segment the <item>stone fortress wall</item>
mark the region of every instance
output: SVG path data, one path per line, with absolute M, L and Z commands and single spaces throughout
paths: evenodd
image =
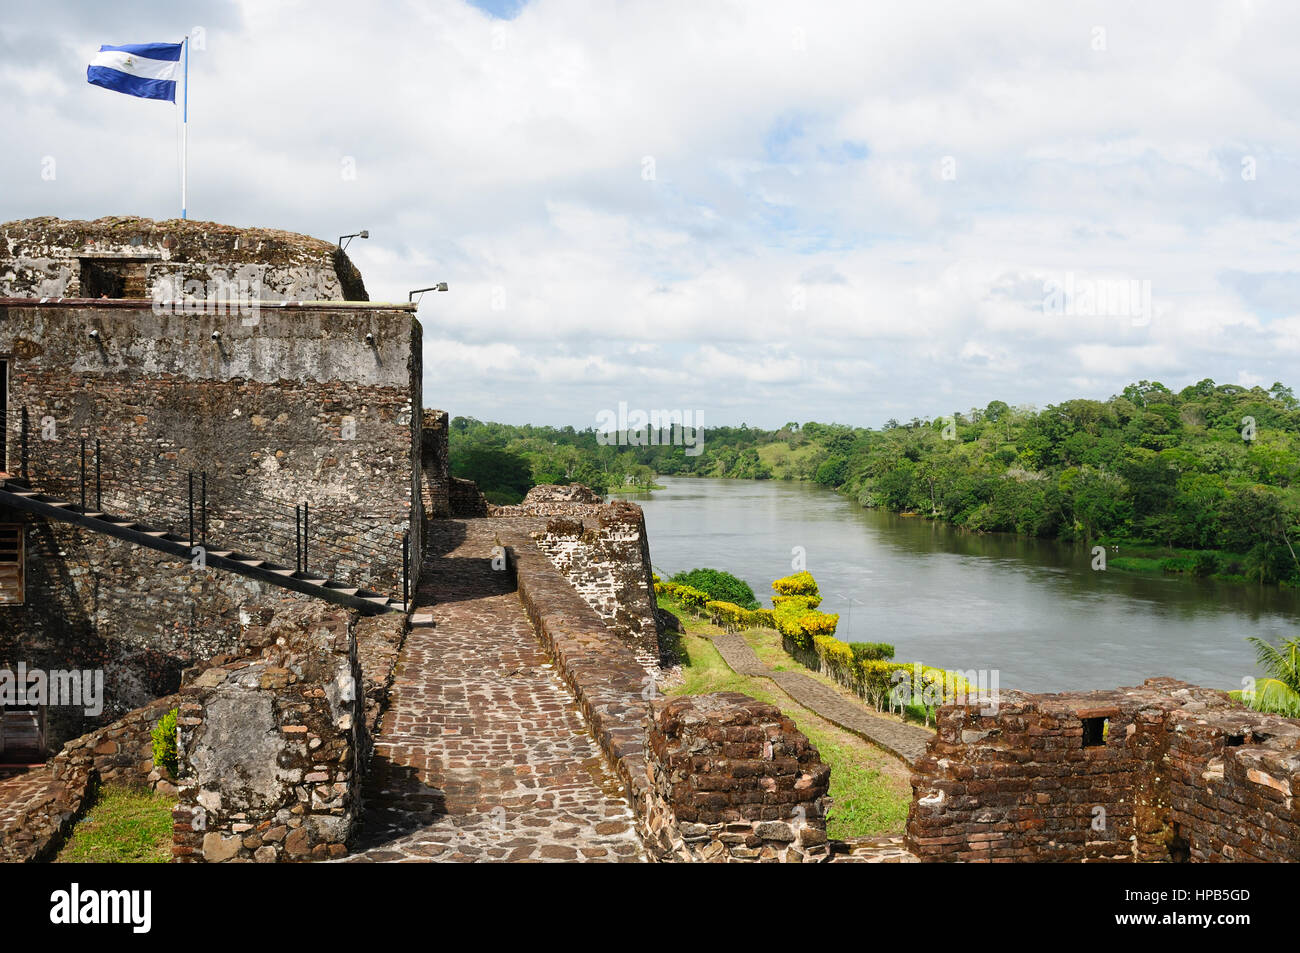
M 296 505 L 312 502 L 307 567 L 349 583 L 401 596 L 403 534 L 410 533 L 410 565 L 419 566 L 422 334 L 411 305 L 370 304 L 355 268 L 334 245 L 304 236 L 202 223 L 117 218 L 88 222 L 34 219 L 0 225 L 0 357 L 5 373 L 4 415 L 0 420 L 0 470 L 79 506 L 84 458 L 90 507 L 182 534 L 188 533 L 189 476 L 193 474 L 196 497 L 206 489 L 208 545 L 296 565 Z M 17 512 L 0 512 L 0 523 L 23 526 L 24 599 L 0 605 L 0 666 L 104 668 L 107 705 L 101 723 L 178 688 L 184 668 L 237 646 L 243 605 L 278 596 L 274 586 L 231 573 L 197 570 L 170 555 Z M 45 737 L 51 751 L 92 725 L 76 709 L 49 709 Z M 207 298 L 214 281 L 254 278 L 261 301 L 225 305 Z M 151 300 L 175 277 L 190 281 L 199 306 Z M 299 299 L 336 299 L 302 306 Z

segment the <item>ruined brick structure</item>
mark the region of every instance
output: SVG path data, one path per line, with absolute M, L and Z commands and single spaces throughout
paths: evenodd
M 129 712 L 126 716 L 70 742 L 44 766 L 11 780 L 8 784 L 19 789 L 0 799 L 0 863 L 49 862 L 89 800 L 96 784 L 115 782 L 173 792 L 169 780 L 161 775 L 153 765 L 152 730 L 160 718 L 177 703 L 176 696 L 167 696 Z
M 907 824 L 907 847 L 924 860 L 973 861 L 1300 861 L 1300 814 L 1293 796 L 1300 779 L 1300 721 L 1256 713 L 1230 701 L 1224 693 L 1158 677 L 1137 688 L 1045 695 L 1002 692 L 995 710 L 984 702 L 944 706 L 938 714 L 938 734 L 913 774 L 914 799 Z
M 598 744 L 623 783 L 650 859 L 665 862 L 821 862 L 829 859 L 825 829 L 829 769 L 801 732 L 774 707 L 735 692 L 664 700 L 656 691 L 633 647 L 605 623 L 538 549 L 503 518 L 510 565 L 524 609 L 565 683 L 569 686 Z
M 425 511 L 442 516 L 497 518 L 528 529 L 538 546 L 588 604 L 633 647 L 645 667 L 656 671 L 663 660 L 647 533 L 641 507 L 626 501 L 604 502 L 600 495 L 580 484 L 534 486 L 519 505 L 489 505 L 472 481 L 450 477 L 448 416 L 444 411 L 425 411 L 422 435 L 422 491 Z
M 647 742 L 651 784 L 647 826 L 649 844 L 660 852 L 660 859 L 705 862 L 815 862 L 828 858 L 825 818 L 830 772 L 811 743 L 779 709 L 739 693 L 716 693 L 656 702 Z

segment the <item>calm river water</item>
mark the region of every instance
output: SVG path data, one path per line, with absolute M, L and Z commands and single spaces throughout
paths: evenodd
M 1295 633 L 1300 616 L 1300 592 L 1177 577 L 1092 570 L 1089 549 L 1003 535 L 971 535 L 930 521 L 864 509 L 829 490 L 796 482 L 659 478 L 668 489 L 627 496 L 644 507 L 653 564 L 661 576 L 696 567 L 722 568 L 746 580 L 764 605 L 770 605 L 770 580 L 791 573 L 792 548 L 801 547 L 824 596 L 823 611 L 841 613 L 838 637 L 846 641 L 886 641 L 897 646 L 896 658 L 949 668 L 999 670 L 1001 688 L 1052 691 L 1133 685 L 1152 675 L 1167 675 L 1222 689 L 1240 688 L 1243 676 L 1258 674 L 1247 635 L 1276 639 Z

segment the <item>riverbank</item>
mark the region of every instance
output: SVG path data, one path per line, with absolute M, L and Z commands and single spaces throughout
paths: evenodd
M 1095 562 L 1094 546 L 1104 546 L 1107 550 L 1104 568 L 1108 571 L 1202 578 L 1231 585 L 1263 586 L 1283 590 L 1300 591 L 1300 583 L 1284 579 L 1278 582 L 1262 581 L 1249 573 L 1249 555 L 1221 550 L 1172 547 L 1144 540 L 1121 537 L 1103 537 L 1087 542 L 1066 542 L 1056 538 L 1031 534 L 973 529 L 915 509 L 895 509 L 865 505 L 841 488 L 822 487 L 807 477 L 787 475 L 773 475 L 772 480 L 820 488 L 836 494 L 857 508 L 888 513 L 897 517 L 938 524 L 955 532 L 981 537 L 1005 537 L 1023 540 L 1048 540 L 1062 545 L 1075 547 L 1090 563 Z M 725 480 L 735 482 L 767 482 L 746 477 L 677 474 L 671 479 L 690 480 Z M 766 445 L 760 449 L 775 448 L 768 456 L 774 460 L 797 459 L 796 453 L 781 445 Z M 765 464 L 770 462 L 760 451 L 760 458 Z M 655 490 L 667 489 L 666 485 L 655 485 Z

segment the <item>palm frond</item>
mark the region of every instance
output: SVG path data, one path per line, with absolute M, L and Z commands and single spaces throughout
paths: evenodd
M 1300 638 L 1285 639 L 1278 647 L 1258 637 L 1249 637 L 1249 641 L 1255 646 L 1258 665 L 1274 679 L 1284 684 L 1293 692 L 1300 694 Z
M 1264 679 L 1256 684 L 1255 696 L 1248 703 L 1253 710 L 1290 717 L 1300 717 L 1300 694 L 1284 683 L 1275 679 Z

